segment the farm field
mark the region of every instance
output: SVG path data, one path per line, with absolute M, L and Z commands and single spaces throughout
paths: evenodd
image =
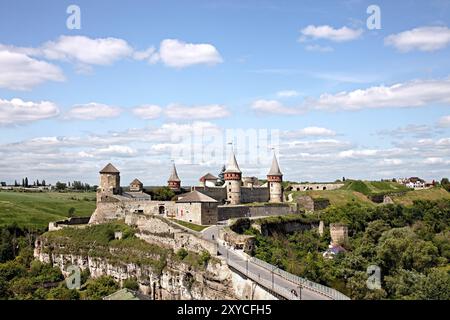
M 64 219 L 68 217 L 70 208 L 75 208 L 74 216 L 90 216 L 95 209 L 96 204 L 95 200 L 96 196 L 95 192 L 69 192 L 65 193 L 51 192 L 28 193 L 22 192 L 0 191 L 0 226 L 15 223 L 22 227 L 41 229 L 46 228 L 49 222 Z

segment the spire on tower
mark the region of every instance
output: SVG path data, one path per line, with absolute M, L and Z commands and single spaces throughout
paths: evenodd
M 178 176 L 176 168 L 175 163 L 173 163 L 173 166 L 171 174 L 168 180 L 170 182 L 181 182 L 180 178 Z
M 232 150 L 229 161 L 226 167 L 225 173 L 241 173 L 241 171 L 237 163 L 235 155 L 233 150 Z
M 282 176 L 281 170 L 280 170 L 279 166 L 275 153 L 274 153 L 271 167 L 268 174 L 266 175 L 271 176 Z

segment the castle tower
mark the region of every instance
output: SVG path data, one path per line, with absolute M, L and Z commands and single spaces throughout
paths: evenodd
M 227 201 L 231 204 L 241 204 L 241 186 L 242 182 L 241 180 L 242 174 L 237 163 L 235 155 L 233 151 L 232 152 L 224 174 L 224 178 L 226 187 L 227 195 Z
M 269 188 L 269 193 L 270 195 L 269 202 L 278 203 L 282 202 L 283 200 L 282 187 L 282 174 L 279 167 L 275 154 L 274 153 L 272 164 L 270 170 L 267 175 L 268 184 Z
M 120 182 L 120 173 L 118 169 L 114 167 L 110 162 L 100 171 L 100 183 L 99 187 L 97 191 L 97 200 L 99 201 L 110 195 L 115 195 L 121 193 Z
M 175 164 L 173 164 L 173 168 L 170 176 L 168 180 L 168 187 L 174 191 L 179 191 L 181 187 L 181 181 L 179 177 L 178 176 Z

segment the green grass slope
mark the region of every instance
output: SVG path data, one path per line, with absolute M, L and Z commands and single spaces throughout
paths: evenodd
M 400 184 L 394 182 L 382 181 L 373 181 L 351 180 L 346 180 L 344 187 L 340 188 L 343 190 L 349 190 L 359 192 L 365 195 L 369 195 L 373 194 L 391 192 L 402 192 L 409 191 L 410 189 Z
M 378 205 L 370 200 L 370 196 L 378 194 L 389 194 L 395 204 L 412 205 L 414 200 L 429 200 L 450 199 L 450 193 L 443 189 L 438 187 L 429 189 L 419 190 L 413 190 L 394 182 L 376 181 L 347 180 L 342 188 L 335 190 L 318 190 L 300 192 L 302 191 L 291 192 L 294 200 L 299 196 L 306 195 L 310 196 L 315 199 L 320 198 L 325 198 L 330 200 L 331 205 L 341 206 L 350 203 L 358 203 L 373 206 Z
M 69 209 L 75 208 L 75 216 L 90 216 L 95 209 L 96 204 L 94 192 L 88 193 L 64 193 L 50 192 L 34 193 L 8 192 L 2 191 L 0 194 L 0 226 L 15 223 L 22 227 L 35 228 L 41 229 L 46 227 L 49 222 L 67 218 Z
M 427 189 L 423 190 L 413 190 L 401 195 L 395 196 L 391 196 L 392 200 L 397 204 L 402 204 L 407 206 L 412 205 L 414 200 L 427 200 L 434 201 L 442 199 L 450 199 L 450 192 L 448 192 L 442 188 L 436 188 Z
M 306 195 L 310 196 L 314 199 L 319 198 L 325 198 L 329 200 L 331 205 L 335 205 L 337 206 L 344 205 L 348 203 L 357 203 L 369 205 L 373 205 L 375 204 L 371 201 L 362 193 L 350 190 L 342 190 L 338 189 L 338 190 L 323 190 L 315 191 L 317 190 L 301 191 L 297 191 L 293 192 L 293 199 L 296 199 L 297 197 Z

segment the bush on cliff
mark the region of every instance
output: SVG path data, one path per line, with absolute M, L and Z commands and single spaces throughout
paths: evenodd
M 102 276 L 95 279 L 89 279 L 86 284 L 86 289 L 82 291 L 82 298 L 90 300 L 100 300 L 104 297 L 111 294 L 120 289 L 119 284 L 110 276 Z

